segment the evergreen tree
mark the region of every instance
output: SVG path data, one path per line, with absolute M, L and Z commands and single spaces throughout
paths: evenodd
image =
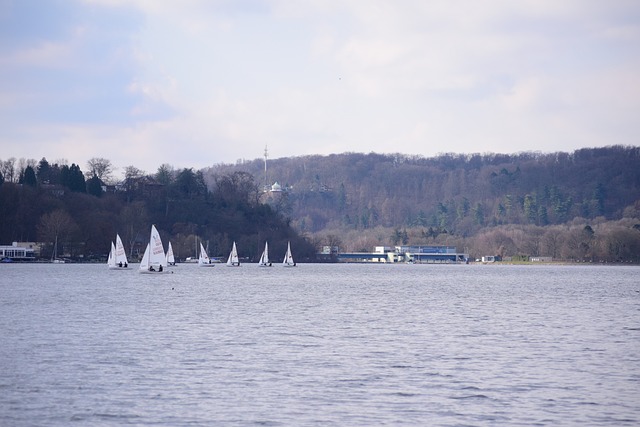
M 37 187 L 37 181 L 35 172 L 32 166 L 27 166 L 24 171 L 22 182 L 25 186 L 26 185 L 33 187 Z
M 474 219 L 477 225 L 484 225 L 485 218 L 484 214 L 484 210 L 481 204 L 477 203 L 473 209 Z
M 101 197 L 103 193 L 102 184 L 103 184 L 101 180 L 96 176 L 93 176 L 93 177 L 86 181 L 86 189 L 88 194 L 98 197 Z
M 160 183 L 164 185 L 169 185 L 173 180 L 174 172 L 173 167 L 168 164 L 162 164 L 157 170 L 155 175 L 155 179 Z
M 37 169 L 37 175 L 38 183 L 43 184 L 47 184 L 51 183 L 51 167 L 47 160 L 43 157 L 38 164 Z
M 79 167 L 74 163 L 70 166 L 64 165 L 61 169 L 61 184 L 65 186 L 74 192 L 86 192 L 86 185 L 84 176 L 82 172 Z
M 526 194 L 524 200 L 523 207 L 524 213 L 526 217 L 531 223 L 535 223 L 538 215 L 538 210 L 535 195 Z
M 548 224 L 549 223 L 548 218 L 547 208 L 544 206 L 539 206 L 538 213 L 538 223 L 543 226 Z

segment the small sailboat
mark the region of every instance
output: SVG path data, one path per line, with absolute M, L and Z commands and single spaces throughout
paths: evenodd
M 259 261 L 258 266 L 263 267 L 271 267 L 272 265 L 273 264 L 269 261 L 268 250 L 268 244 L 269 243 L 265 242 L 265 247 Z
M 166 258 L 167 266 L 175 266 L 176 263 L 171 243 L 170 241 L 168 244 L 167 254 L 166 252 Z
M 293 259 L 291 250 L 290 246 L 290 242 L 288 242 L 287 251 L 284 258 L 283 262 L 283 266 L 288 267 L 294 267 L 297 265 L 296 264 Z
M 109 269 L 113 269 L 116 268 L 115 263 L 115 246 L 113 242 L 111 242 L 111 246 L 110 251 L 108 256 L 107 265 Z
M 208 255 L 202 243 L 200 243 L 200 254 L 198 260 L 198 265 L 201 267 L 211 267 L 215 266 L 215 265 Z
M 146 248 L 140 265 L 139 272 L 142 273 L 160 273 L 164 272 L 167 266 L 166 255 L 165 255 L 161 239 L 156 227 L 152 224 L 149 242 Z
M 240 264 L 235 241 L 233 243 L 232 249 L 227 261 L 226 265 L 229 266 L 236 266 L 234 267 L 240 266 Z
M 126 256 L 126 252 L 122 241 L 118 233 L 116 236 L 115 251 L 115 265 L 119 268 L 128 268 L 128 261 Z
M 128 268 L 128 261 L 126 255 L 125 249 L 119 234 L 116 234 L 116 243 L 111 242 L 111 250 L 108 261 L 108 265 L 109 269 L 115 270 Z
M 65 263 L 65 260 L 57 257 L 58 241 L 58 237 L 56 234 L 55 241 L 52 255 L 51 262 L 51 263 L 60 264 Z

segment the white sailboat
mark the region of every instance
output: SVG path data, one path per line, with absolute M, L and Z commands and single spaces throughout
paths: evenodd
M 126 256 L 126 252 L 122 241 L 118 233 L 116 236 L 115 251 L 115 263 L 118 268 L 128 268 L 128 261 Z
M 167 266 L 175 266 L 176 263 L 171 243 L 170 241 L 168 244 L 167 254 L 166 252 L 166 258 Z
M 113 242 L 111 242 L 111 246 L 110 251 L 108 256 L 107 265 L 109 269 L 113 269 L 117 268 L 115 264 L 115 246 Z
M 111 242 L 111 250 L 108 261 L 108 265 L 109 269 L 116 270 L 128 268 L 128 262 L 125 251 L 124 246 L 119 234 L 116 234 L 116 243 Z
M 211 267 L 215 266 L 215 265 L 208 255 L 202 243 L 200 243 L 200 254 L 198 260 L 198 265 L 201 267 Z
M 290 242 L 288 242 L 287 251 L 284 258 L 283 262 L 283 266 L 288 267 L 294 267 L 297 265 L 296 264 L 293 259 L 291 250 L 290 246 Z
M 52 255 L 51 262 L 52 263 L 60 264 L 65 263 L 64 259 L 60 259 L 57 257 L 58 241 L 58 237 L 56 234 L 55 241 Z
M 160 273 L 164 272 L 167 266 L 166 263 L 166 258 L 160 236 L 154 225 L 152 225 L 149 242 L 144 253 L 140 266 L 139 273 Z
M 240 264 L 235 241 L 233 243 L 232 249 L 227 261 L 226 265 L 229 266 L 236 266 L 234 267 L 240 266 Z
M 269 260 L 268 251 L 268 244 L 269 243 L 265 242 L 265 247 L 259 261 L 258 266 L 263 267 L 268 267 L 272 266 L 272 264 Z

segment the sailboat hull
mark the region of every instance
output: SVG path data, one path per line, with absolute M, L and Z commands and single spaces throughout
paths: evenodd
M 162 274 L 166 273 L 166 270 L 160 271 L 159 271 L 139 270 L 140 274 Z

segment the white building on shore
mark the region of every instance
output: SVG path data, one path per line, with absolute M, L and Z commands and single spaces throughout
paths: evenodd
M 35 261 L 35 251 L 37 244 L 33 242 L 13 242 L 12 245 L 0 245 L 0 261 L 5 262 L 18 262 Z

